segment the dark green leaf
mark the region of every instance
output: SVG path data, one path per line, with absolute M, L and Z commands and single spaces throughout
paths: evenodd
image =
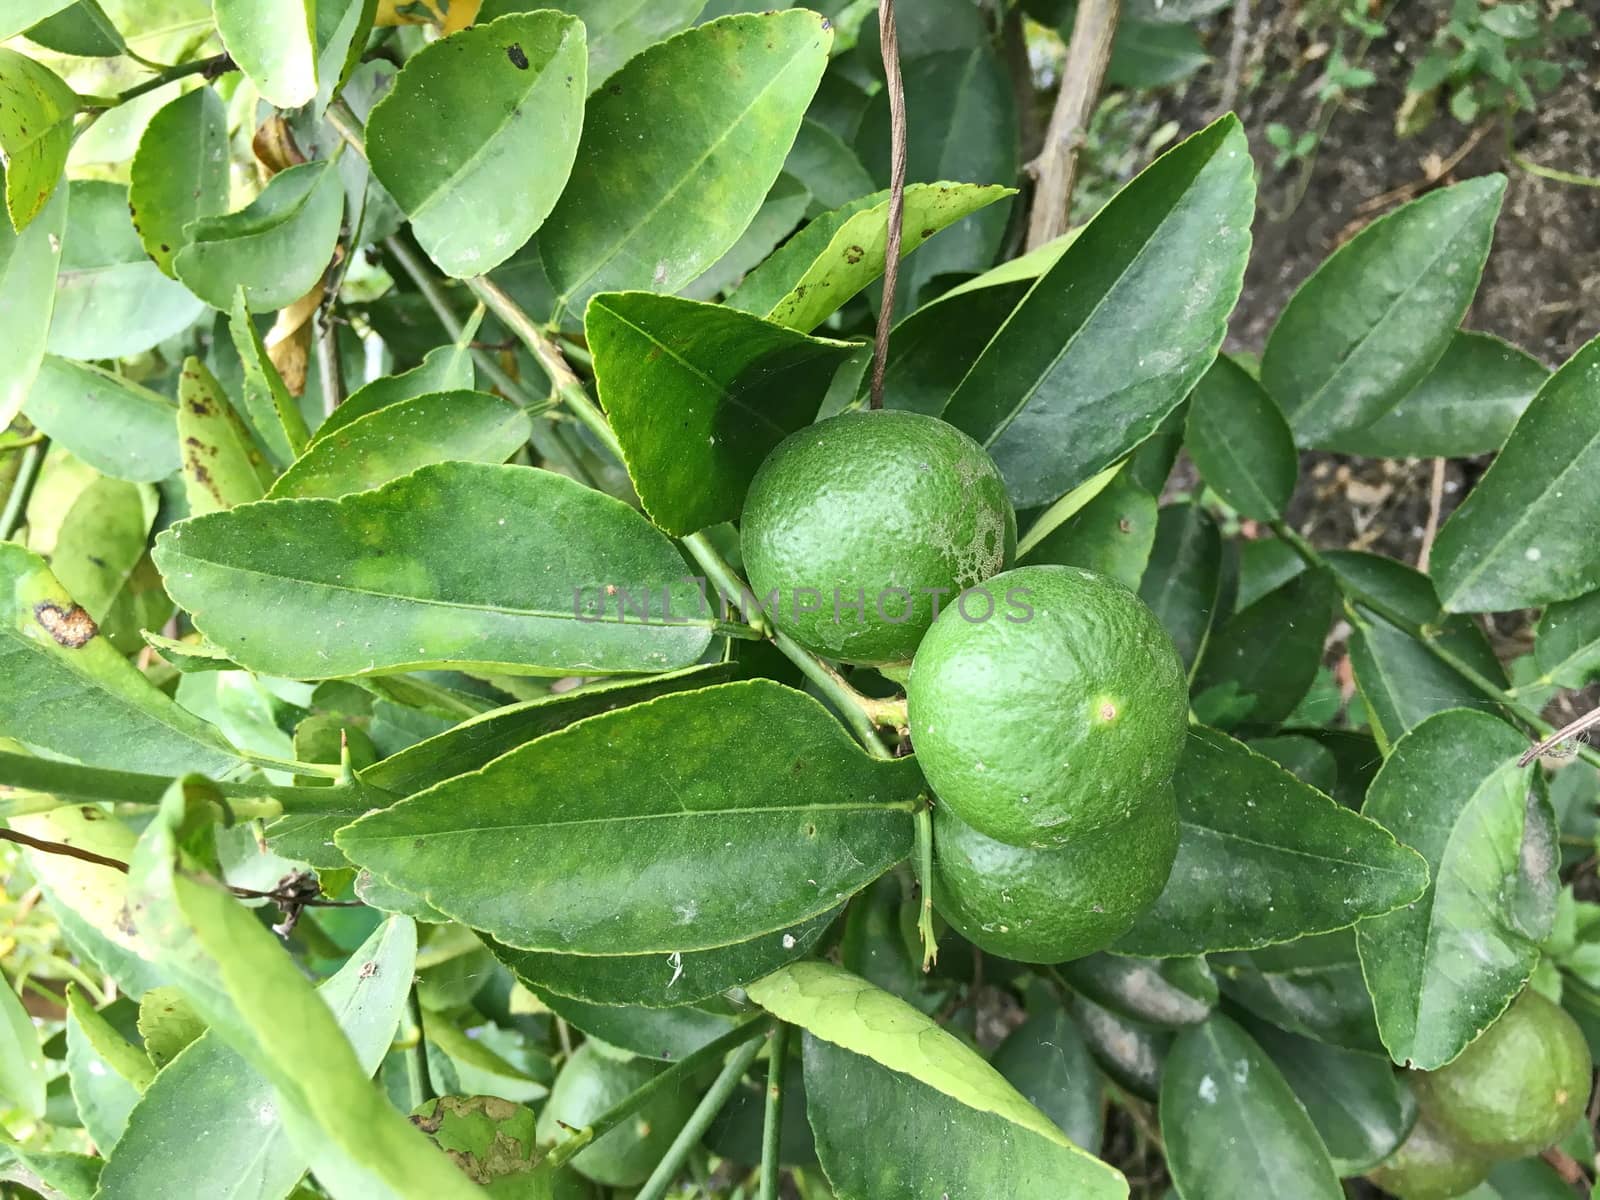
M 1297 734 L 1253 739 L 1248 742 L 1250 749 L 1273 760 L 1308 785 L 1326 794 L 1333 795 L 1337 781 L 1337 763 L 1332 752 L 1313 738 Z
M 779 441 L 814 419 L 819 400 L 840 360 L 854 348 L 850 344 L 810 338 L 779 325 L 724 307 L 646 293 L 599 294 L 589 304 L 585 322 L 600 398 L 622 445 L 625 461 L 646 512 L 666 532 L 682 535 L 738 516 L 753 473 Z
M 1334 597 L 1333 583 L 1323 573 L 1303 572 L 1228 619 L 1209 640 L 1194 681 L 1197 707 L 1223 696 L 1237 701 L 1233 723 L 1263 728 L 1275 726 L 1289 716 L 1310 688 L 1321 660 L 1323 644 L 1330 624 Z
M 1175 83 L 1197 72 L 1210 61 L 1195 30 L 1183 24 L 1149 22 L 1135 19 L 1123 21 L 1117 28 L 1105 74 L 1108 83 L 1136 89 L 1151 89 Z
M 513 947 L 570 954 L 635 955 L 713 949 L 779 930 L 830 910 L 909 853 L 910 809 L 922 782 L 911 763 L 870 760 L 815 700 L 769 681 L 754 680 L 666 696 L 580 722 L 349 826 L 336 839 L 351 861 L 423 897 L 442 912 Z M 654 764 L 647 776 L 636 770 L 642 754 Z M 521 880 L 514 891 L 501 886 L 509 872 Z M 704 869 L 713 854 L 718 870 Z M 784 872 L 770 870 L 781 856 Z
M 1092 1056 L 1103 1072 L 1120 1087 L 1145 1100 L 1155 1101 L 1159 1093 L 1161 1071 L 1173 1037 L 1169 1030 L 1137 1021 L 1102 1007 L 1079 994 L 1073 997 L 1071 1007 L 1072 1016 Z
M 709 642 L 711 618 L 678 553 L 667 539 L 621 502 L 544 470 L 448 462 L 426 467 L 377 489 L 334 500 L 277 500 L 192 519 L 160 535 L 153 554 L 174 599 L 194 616 L 197 626 L 235 661 L 254 670 L 301 679 L 439 667 L 508 669 L 525 673 L 588 674 L 666 670 L 694 663 Z
M 617 72 L 588 107 L 573 176 L 539 238 L 542 258 L 559 295 L 558 307 L 577 317 L 590 296 L 599 291 L 643 288 L 664 292 L 676 291 L 720 257 L 747 227 L 778 174 L 827 59 L 832 33 L 823 18 L 802 9 L 733 17 L 693 28 L 638 55 Z M 697 96 L 696 105 L 680 103 L 687 91 Z
M 1279 409 L 1258 382 L 1225 355 L 1217 359 L 1190 397 L 1185 443 L 1204 481 L 1241 515 L 1262 522 L 1281 518 L 1295 487 L 1298 471 L 1298 458 L 1291 433 Z
M 1048 503 L 1126 453 L 1156 429 L 1211 364 L 1240 288 L 1254 195 L 1253 174 L 1243 133 L 1234 117 L 1227 117 L 1163 155 L 1108 203 L 1022 301 L 962 382 L 943 415 L 985 444 L 998 463 L 1018 508 Z M 1130 358 L 1128 347 L 1141 347 L 1144 353 Z
M 156 113 L 146 128 L 131 162 L 128 202 L 137 234 L 147 254 L 165 274 L 174 276 L 173 259 L 189 242 L 186 226 L 197 219 L 217 217 L 226 211 L 229 192 L 229 167 L 226 106 L 211 87 L 203 87 L 176 98 Z
M 1132 481 L 1125 469 L 1117 473 L 1103 490 L 1074 515 L 1040 540 L 1022 558 L 1027 564 L 1052 563 L 1084 567 L 1108 575 L 1130 588 L 1138 588 L 1150 558 L 1158 521 L 1157 498 Z
M 1163 895 L 1115 947 L 1122 952 L 1159 956 L 1252 948 L 1346 927 L 1359 919 L 1391 911 L 1421 896 L 1428 879 L 1423 861 L 1378 825 L 1334 803 L 1270 761 L 1220 733 L 1194 727 L 1175 777 L 1181 827 L 1177 859 Z
M 671 1061 L 685 1057 L 714 1039 L 731 1031 L 737 1023 L 734 1017 L 707 1007 L 682 1006 L 660 1009 L 592 1004 L 537 988 L 531 989 L 551 1011 L 586 1034 L 638 1055 Z
M 1587 686 L 1600 672 L 1600 592 L 1592 592 L 1584 596 L 1548 606 L 1540 617 L 1535 642 L 1535 658 L 1545 680 L 1564 687 L 1577 688 Z
M 959 382 L 1029 287 L 1027 280 L 1019 280 L 945 295 L 904 318 L 893 329 L 887 357 L 884 384 L 884 407 L 940 415 Z M 863 371 L 857 394 L 858 400 L 868 394 L 871 373 Z
M 179 466 L 176 408 L 169 399 L 97 366 L 46 355 L 24 406 L 25 415 L 36 427 L 101 473 L 133 482 L 155 482 L 173 473 Z
M 365 132 L 372 171 L 410 218 L 412 231 L 428 255 L 450 276 L 482 275 L 508 259 L 540 228 L 561 194 L 577 151 L 587 89 L 584 26 L 577 20 L 548 10 L 508 16 L 453 33 L 409 58 L 388 95 L 374 107 Z
M 229 54 L 267 102 L 281 109 L 298 108 L 317 95 L 314 0 L 214 0 L 215 21 L 220 35 Z
M 1487 473 L 1440 530 L 1433 551 L 1433 572 L 1445 609 L 1454 612 L 1500 611 L 1571 599 L 1600 587 L 1600 556 L 1595 553 L 1592 533 L 1600 519 L 1600 493 L 1583 485 L 1600 461 L 1600 408 L 1593 401 L 1600 374 L 1600 337 L 1582 348 L 1541 387 Z
M 1074 990 L 1100 1005 L 1137 1020 L 1164 1027 L 1179 1027 L 1204 1021 L 1218 1000 L 1218 986 L 1202 958 L 1147 959 L 1108 953 L 1099 953 L 1062 965 L 1057 969 Z
M 1160 509 L 1149 564 L 1139 586 L 1140 598 L 1157 614 L 1192 672 L 1205 647 L 1213 623 L 1220 619 L 1221 537 L 1214 520 L 1199 503 L 1181 502 Z
M 1211 957 L 1222 992 L 1228 1000 L 1273 1025 L 1319 1042 L 1378 1056 L 1384 1055 L 1370 998 L 1362 974 L 1353 928 L 1252 951 L 1231 953 Z
M 1363 812 L 1423 854 L 1433 877 L 1418 903 L 1362 924 L 1356 929 L 1362 965 L 1373 998 L 1383 1041 L 1395 1063 L 1434 1070 L 1453 1059 L 1504 1010 L 1522 989 L 1539 958 L 1538 944 L 1553 922 L 1558 858 L 1553 815 L 1532 781 L 1532 769 L 1515 766 L 1527 739 L 1497 718 L 1473 711 L 1453 710 L 1429 718 L 1400 740 L 1373 782 Z
M 1344 1195 L 1317 1129 L 1273 1062 L 1241 1028 L 1222 1016 L 1180 1033 L 1171 1051 L 1163 1076 L 1159 1112 L 1169 1168 L 1182 1194 L 1196 1197 L 1266 1195 L 1322 1200 L 1340 1200 Z
M 1316 446 L 1372 423 L 1395 406 L 1425 378 L 1448 346 L 1476 290 L 1505 188 L 1505 177 L 1493 174 L 1432 192 L 1377 220 L 1333 253 L 1292 297 L 1269 336 L 1261 363 L 1261 383 L 1286 414 L 1300 446 Z
M 18 34 L 22 33 L 61 10 L 70 6 L 75 0 L 12 0 L 0 16 L 0 40 L 8 40 Z
M 876 190 L 877 186 L 851 147 L 829 128 L 808 116 L 801 124 L 785 165 L 785 172 L 801 183 L 821 209 L 830 210 L 846 205 Z
M 115 57 L 127 52 L 127 47 L 123 38 L 96 0 L 78 0 L 68 8 L 29 28 L 26 34 L 31 42 L 62 53 L 86 57 Z
M 8 426 L 23 406 L 42 363 L 54 302 L 55 288 L 67 210 L 67 188 L 59 188 L 46 208 L 21 234 L 14 233 L 8 222 L 0 222 L 0 325 L 7 333 L 0 341 L 0 421 Z
M 11 230 L 21 233 L 42 212 L 61 178 L 73 139 L 72 122 L 78 108 L 78 97 L 52 70 L 15 50 L 0 47 L 0 159 L 4 164 L 5 203 Z
M 1067 1012 L 1054 1002 L 1010 1033 L 994 1053 L 991 1063 L 1027 1101 L 1051 1119 L 1073 1143 L 1097 1154 L 1103 1133 L 1105 1099 L 1102 1080 L 1082 1038 Z

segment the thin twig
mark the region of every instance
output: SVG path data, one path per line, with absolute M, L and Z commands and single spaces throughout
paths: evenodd
M 637 1194 L 635 1200 L 663 1200 L 689 1152 L 699 1141 L 722 1108 L 761 1048 L 760 1041 L 753 1041 L 741 1047 L 729 1058 L 722 1071 L 705 1094 L 649 1178 Z
M 152 78 L 112 96 L 80 96 L 80 109 L 93 113 L 111 109 L 180 79 L 199 74 L 210 81 L 238 68 L 230 54 L 223 53 L 210 57 L 164 68 Z
M 1231 33 L 1225 78 L 1221 92 L 1217 116 L 1221 116 L 1235 109 L 1237 101 L 1244 56 L 1248 41 L 1248 24 L 1250 17 L 1250 0 L 1235 0 L 1232 15 Z
M 1417 569 L 1424 574 L 1428 572 L 1432 547 L 1438 530 L 1444 490 L 1446 458 L 1436 457 L 1433 461 L 1429 498 L 1429 509 L 1423 532 L 1417 560 Z
M 1059 92 L 1038 162 L 1038 186 L 1031 209 L 1026 249 L 1033 250 L 1068 231 L 1077 167 L 1077 158 L 1100 93 L 1118 21 L 1120 0 L 1083 0 L 1077 7 Z
M 870 407 L 875 410 L 883 408 L 883 392 L 889 342 L 894 316 L 901 250 L 906 164 L 906 114 L 893 0 L 880 0 L 879 15 L 881 48 L 890 113 L 891 152 L 891 171 L 882 301 L 875 334 L 870 390 Z
M 0 517 L 0 541 L 9 540 L 23 522 L 27 506 L 38 478 L 41 465 L 48 447 L 48 438 L 42 438 L 25 448 L 17 476 Z
M 780 1164 L 782 1125 L 786 1094 L 783 1084 L 784 1071 L 791 1026 L 779 1021 L 770 1039 L 768 1080 L 764 1111 L 759 1200 L 779 1200 Z
M 1525 766 L 1569 739 L 1574 738 L 1600 723 L 1600 708 L 1596 708 L 1570 722 L 1528 749 L 1518 760 L 1518 766 Z

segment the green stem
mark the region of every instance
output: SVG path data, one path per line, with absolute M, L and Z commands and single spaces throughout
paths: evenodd
M 931 804 L 925 797 L 915 813 L 914 823 L 917 858 L 916 865 L 917 880 L 921 898 L 917 925 L 924 952 L 923 970 L 926 974 L 936 962 L 938 950 L 933 917 L 933 846 Z
M 247 750 L 235 749 L 235 753 L 247 762 L 273 770 L 285 771 L 298 775 L 309 775 L 337 779 L 341 777 L 342 769 L 338 764 L 312 763 L 280 758 Z
M 7 498 L 4 509 L 0 514 L 0 541 L 9 540 L 23 522 L 28 502 L 33 492 L 48 445 L 48 439 L 42 438 L 25 448 L 16 479 Z
M 1558 182 L 1592 188 L 1600 188 L 1600 178 L 1561 170 L 1540 165 L 1527 158 L 1519 152 L 1513 151 L 1510 155 L 1510 161 L 1519 168 L 1536 176 Z
M 573 1132 L 563 1141 L 556 1144 L 543 1161 L 552 1170 L 570 1160 L 573 1156 L 618 1125 L 662 1090 L 680 1086 L 711 1062 L 718 1061 L 731 1050 L 753 1041 L 767 1031 L 770 1022 L 765 1013 L 751 1017 L 732 1030 L 693 1052 L 654 1077 L 582 1128 Z
M 83 111 L 97 112 L 112 109 L 140 96 L 165 86 L 171 82 L 197 74 L 207 74 L 211 79 L 238 68 L 229 54 L 225 53 L 164 68 L 150 79 L 111 96 L 80 96 L 80 106 Z
M 852 729 L 869 753 L 876 758 L 888 759 L 894 757 L 878 736 L 877 728 L 863 703 L 867 698 L 860 695 L 831 667 L 807 651 L 781 630 L 773 630 L 772 637 L 775 645 L 787 657 L 831 700 L 841 716 Z
M 435 1096 L 427 1066 L 425 1029 L 422 1010 L 415 980 L 413 980 L 407 999 L 407 1017 L 415 1032 L 415 1041 L 405 1048 L 405 1072 L 408 1096 L 411 1112 Z
M 156 805 L 175 781 L 174 777 L 150 775 L 47 760 L 0 750 L 0 787 L 50 794 L 62 799 Z M 214 784 L 224 799 L 270 802 L 250 811 L 247 815 L 270 817 L 286 813 L 322 813 L 347 810 L 355 815 L 372 805 L 355 785 L 304 787 L 227 781 Z M 234 805 L 235 815 L 246 815 L 244 806 Z
M 783 1078 L 791 1026 L 784 1022 L 777 1022 L 771 1038 L 767 1090 L 764 1112 L 759 1200 L 779 1200 L 780 1160 L 781 1131 L 786 1094 L 783 1085 Z
M 662 1200 L 680 1170 L 684 1159 L 705 1133 L 711 1122 L 721 1110 L 761 1048 L 760 1043 L 752 1041 L 732 1055 L 648 1180 L 636 1195 L 635 1200 Z

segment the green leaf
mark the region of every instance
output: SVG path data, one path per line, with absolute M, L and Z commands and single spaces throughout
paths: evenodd
M 351 861 L 420 896 L 439 911 L 516 948 L 589 955 L 666 954 L 725 946 L 781 929 L 830 910 L 910 853 L 912 803 L 922 784 L 911 764 L 869 759 L 815 700 L 767 680 L 752 680 L 666 696 L 583 721 L 514 750 L 475 772 L 457 777 L 343 828 L 335 839 Z M 655 765 L 645 776 L 636 769 L 642 755 Z M 520 885 L 509 892 L 501 883 L 513 871 Z M 718 870 L 704 869 L 714 853 Z
M 192 357 L 185 361 L 180 374 L 176 433 L 180 446 L 184 484 L 190 513 L 197 516 L 262 499 L 274 476 L 250 433 L 219 384 L 200 360 Z
M 636 292 L 599 294 L 589 302 L 585 325 L 600 398 L 623 449 L 624 459 L 646 513 L 666 532 L 681 535 L 738 517 L 748 485 L 763 460 L 784 437 L 811 422 L 834 371 L 853 345 L 816 339 L 732 309 L 675 298 Z
M 642 51 L 689 26 L 705 6 L 705 0 L 562 0 L 560 4 L 548 5 L 580 18 L 586 30 L 588 49 L 588 87 L 595 90 L 629 60 Z M 485 0 L 477 19 L 479 23 L 495 19 L 507 13 L 524 11 L 541 6 L 537 0 Z
M 433 393 L 475 389 L 475 373 L 469 349 L 462 345 L 446 345 L 430 350 L 419 365 L 407 371 L 381 377 L 357 389 L 318 425 L 312 443 L 361 418 L 393 404 Z
M 0 40 L 7 40 L 25 31 L 59 11 L 73 4 L 76 0 L 10 0 L 4 12 L 0 14 Z
M 811 953 L 837 918 L 841 909 L 835 908 L 786 928 L 745 941 L 706 950 L 636 955 L 585 955 L 516 950 L 486 939 L 493 954 L 528 987 L 592 1004 L 609 1006 L 628 1005 L 657 1010 L 705 1001 L 732 988 L 741 987 Z
M 1230 115 L 1165 153 L 1107 204 L 1018 305 L 953 395 L 944 417 L 981 441 L 994 456 L 1018 508 L 1048 503 L 1137 446 L 1179 404 L 1213 361 L 1242 282 L 1254 196 L 1253 174 L 1243 131 Z
M 96 1182 L 104 1160 L 83 1154 L 35 1149 L 17 1145 L 0 1135 L 1 1170 L 5 1172 L 0 1178 L 9 1179 L 18 1178 L 32 1189 L 36 1181 L 47 1189 L 44 1194 L 48 1200 L 90 1200 L 96 1193 Z M 10 1163 L 14 1161 L 22 1170 L 20 1174 Z
M 59 188 L 45 209 L 21 234 L 14 233 L 8 222 L 0 222 L 0 326 L 7 334 L 0 342 L 0 421 L 8 426 L 23 406 L 42 363 L 54 301 L 56 281 L 67 210 L 67 188 Z
M 1331 255 L 1292 297 L 1269 335 L 1261 363 L 1261 383 L 1286 414 L 1300 447 L 1318 446 L 1379 419 L 1422 382 L 1447 348 L 1474 294 L 1485 262 L 1505 187 L 1504 175 L 1489 175 L 1432 192 L 1375 221 Z
M 485 273 L 508 259 L 541 227 L 563 191 L 577 151 L 587 88 L 584 25 L 553 11 L 512 15 L 464 29 L 423 48 L 408 60 L 387 96 L 373 108 L 365 133 L 372 172 L 405 211 L 418 242 L 445 274 L 462 277 Z
M 1010 1033 L 993 1054 L 992 1064 L 1028 1102 L 1050 1118 L 1073 1143 L 1094 1153 L 1098 1151 L 1104 1131 L 1104 1085 L 1080 1033 L 1063 1007 L 1052 1002 Z
M 1313 1122 L 1339 1176 L 1351 1176 L 1373 1168 L 1398 1148 L 1417 1118 L 1417 1103 L 1410 1089 L 1385 1060 L 1291 1034 L 1262 1022 L 1251 1027 L 1250 1034 L 1276 1065 Z
M 281 467 L 287 467 L 309 444 L 309 432 L 303 414 L 271 358 L 249 311 L 245 289 L 241 286 L 234 292 L 229 320 L 230 337 L 242 367 L 244 407 L 254 431 L 273 460 Z
M 119 595 L 129 586 L 132 575 L 144 556 L 146 543 L 158 512 L 159 498 L 155 488 L 103 477 L 92 480 L 74 501 L 59 527 L 50 560 L 52 572 L 60 583 L 96 623 L 104 623 Z
M 172 702 L 106 641 L 85 611 L 66 593 L 40 557 L 13 543 L 0 543 L 0 596 L 9 600 L 0 648 L 0 734 L 91 764 L 168 774 L 189 770 L 221 771 L 237 760 L 214 729 Z
M 1221 536 L 1215 522 L 1199 503 L 1181 502 L 1160 509 L 1149 563 L 1139 586 L 1140 599 L 1152 609 L 1173 638 L 1182 659 L 1192 670 L 1205 647 L 1212 624 L 1221 619 Z
M 228 52 L 267 103 L 282 109 L 297 108 L 315 98 L 318 89 L 315 38 L 315 0 L 213 0 L 217 29 Z
M 140 1000 L 137 1026 L 150 1062 L 158 1069 L 163 1068 L 188 1046 L 205 1033 L 206 1025 L 184 998 L 180 990 L 173 987 L 160 987 L 146 993 Z
M 1363 977 L 1353 928 L 1247 952 L 1211 956 L 1222 993 L 1233 1003 L 1277 1027 L 1324 1044 L 1346 1048 L 1383 1059 L 1384 1053 L 1371 1001 Z
M 393 404 L 347 424 L 309 448 L 269 489 L 268 498 L 301 497 L 332 498 L 380 486 L 425 465 L 449 461 L 502 463 L 529 439 L 532 424 L 526 412 L 512 403 L 481 391 L 438 392 Z
M 1184 24 L 1127 20 L 1118 25 L 1106 69 L 1106 83 L 1134 89 L 1152 89 L 1176 83 L 1194 74 L 1210 62 L 1196 30 Z
M 802 123 L 785 165 L 785 172 L 803 185 L 821 209 L 837 209 L 878 189 L 851 147 L 827 126 L 808 116 Z
M 24 404 L 24 414 L 42 432 L 102 474 L 135 482 L 156 482 L 179 469 L 177 410 L 169 399 L 99 367 L 46 354 Z
M 8 985 L 0 984 L 0 1096 L 36 1119 L 44 1118 L 46 1103 L 46 1065 L 37 1030 L 18 996 Z
M 129 1118 L 128 1127 L 102 1174 L 101 1187 L 105 1198 L 169 1195 L 173 1178 L 182 1179 L 185 1193 L 213 1200 L 270 1200 L 288 1195 L 312 1157 L 294 1144 L 284 1123 L 273 1084 L 213 1029 L 190 1042 L 156 1077 Z M 392 919 L 380 925 L 342 968 L 316 990 L 369 1074 L 388 1049 L 404 1006 L 415 957 L 415 930 L 405 919 Z M 203 1120 L 203 1135 L 198 1135 L 196 1120 Z
M 1380 825 L 1342 807 L 1247 747 L 1215 731 L 1193 726 L 1174 780 L 1181 822 L 1178 855 L 1167 885 L 1157 902 L 1116 945 L 1116 951 L 1153 956 L 1188 955 L 1231 949 L 1250 949 L 1345 927 L 1360 919 L 1390 912 L 1422 895 L 1428 878 L 1424 862 Z
M 237 289 L 244 288 L 251 312 L 280 309 L 298 300 L 320 281 L 334 252 L 344 211 L 344 192 L 339 173 L 329 160 L 317 160 L 288 168 L 273 176 L 259 196 L 244 209 L 221 216 L 201 217 L 184 227 L 190 242 L 175 255 L 172 265 L 177 275 L 199 298 L 219 310 L 230 310 Z M 277 0 L 294 6 L 299 0 Z
M 449 463 L 426 467 L 379 488 L 341 498 L 271 501 L 184 521 L 158 537 L 153 555 L 174 600 L 193 615 L 197 627 L 239 664 L 262 673 L 309 679 L 442 667 L 565 675 L 669 670 L 691 664 L 704 652 L 712 632 L 710 612 L 672 544 L 627 505 L 560 476 L 524 467 Z
M 29 28 L 26 35 L 34 43 L 63 53 L 86 57 L 116 57 L 128 52 L 126 42 L 96 0 L 78 0 L 68 8 Z
M 1292 713 L 1314 681 L 1331 619 L 1334 596 L 1333 583 L 1321 572 L 1302 572 L 1229 618 L 1210 638 L 1195 677 L 1196 706 L 1220 696 L 1235 698 L 1239 704 L 1233 723 L 1262 728 L 1276 726 Z
M 733 291 L 747 275 L 771 254 L 778 245 L 791 235 L 812 203 L 811 193 L 786 172 L 779 176 L 754 217 L 734 245 L 690 284 L 680 290 L 679 295 L 692 300 L 711 300 Z
M 78 98 L 71 88 L 45 66 L 12 49 L 0 48 L 0 165 L 4 166 L 5 204 L 11 227 L 19 234 L 42 212 L 61 178 L 73 139 L 72 122 L 78 110 Z
M 1149 959 L 1101 952 L 1058 966 L 1061 976 L 1078 993 L 1100 1005 L 1128 1017 L 1157 1026 L 1175 1028 L 1202 1022 L 1216 1006 L 1219 989 L 1203 958 Z
M 226 107 L 217 93 L 208 85 L 178 97 L 157 112 L 146 127 L 131 162 L 128 204 L 139 239 L 148 255 L 164 273 L 175 278 L 173 260 L 190 240 L 185 228 L 193 221 L 220 216 L 226 211 L 229 193 L 229 164 Z
M 1381 457 L 1468 457 L 1494 452 L 1505 442 L 1519 418 L 1551 373 L 1536 359 L 1508 343 L 1485 333 L 1457 330 L 1436 365 L 1400 402 L 1372 423 L 1328 439 L 1327 447 L 1338 452 Z
M 141 353 L 190 327 L 204 310 L 204 305 L 182 285 L 167 278 L 148 256 L 129 218 L 129 190 L 120 184 L 97 180 L 74 180 L 69 186 L 71 194 L 47 347 L 50 353 L 83 360 L 121 358 Z
M 1582 485 L 1600 462 L 1600 407 L 1593 402 L 1600 375 L 1599 337 L 1582 348 L 1541 387 L 1486 474 L 1440 530 L 1433 550 L 1433 572 L 1444 607 L 1451 612 L 1500 611 L 1571 599 L 1600 587 L 1600 555 L 1595 554 L 1592 532 L 1600 516 L 1600 494 Z
M 1274 1064 L 1238 1025 L 1219 1015 L 1178 1035 L 1167 1060 L 1162 1080 L 1159 1113 L 1169 1169 L 1181 1194 L 1195 1197 L 1255 1195 L 1292 1196 L 1315 1200 L 1340 1200 L 1344 1196 L 1328 1154 L 1310 1118 Z
M 669 1061 L 682 1058 L 735 1028 L 738 1021 L 709 1005 L 704 1007 L 680 1006 L 669 1009 L 651 1009 L 591 1004 L 538 989 L 531 989 L 550 1010 L 586 1034 L 638 1055 Z
M 1027 564 L 1054 563 L 1084 567 L 1110 576 L 1132 589 L 1138 589 L 1154 544 L 1158 518 L 1156 498 L 1130 479 L 1127 469 L 1117 472 L 1101 492 L 1088 501 L 1080 511 L 1048 534 L 1022 557 Z
M 1289 734 L 1272 737 L 1251 739 L 1247 744 L 1255 752 L 1272 759 L 1309 786 L 1326 794 L 1334 795 L 1338 777 L 1338 763 L 1332 751 L 1313 738 L 1302 734 Z
M 1538 667 L 1544 679 L 1563 687 L 1584 688 L 1600 674 L 1600 592 L 1592 592 L 1587 595 L 1548 606 L 1541 615 L 1537 628 L 1534 651 Z
M 902 1000 L 829 963 L 797 962 L 749 987 L 750 997 L 780 1019 L 805 1029 L 806 1094 L 819 1157 L 839 1200 L 897 1200 L 941 1195 L 1003 1195 L 1028 1200 L 1066 1195 L 1089 1198 L 1126 1196 L 1126 1184 L 1118 1173 L 1077 1147 L 976 1052 Z M 898 1114 L 896 1122 L 883 1123 L 885 1112 Z
M 83 1126 L 102 1153 L 109 1153 L 124 1131 L 129 1113 L 156 1072 L 147 1057 L 121 1035 L 83 996 L 74 984 L 68 991 L 67 1043 L 66 1062 L 72 1096 Z
M 1271 521 L 1281 518 L 1293 492 L 1298 475 L 1298 459 L 1292 435 L 1280 411 L 1259 383 L 1230 358 L 1220 356 L 1196 387 L 1190 402 L 1184 443 L 1206 483 L 1241 515 L 1258 521 Z
M 479 1193 L 395 1110 L 369 1077 L 384 1049 L 380 1043 L 364 1061 L 330 1009 L 272 933 L 213 880 L 179 869 L 176 830 L 185 810 L 185 792 L 192 789 L 197 799 L 215 792 L 194 777 L 173 785 L 136 849 L 128 883 L 140 931 L 213 1031 L 271 1084 L 291 1138 L 322 1183 L 336 1196 L 446 1200 L 467 1200 Z M 381 971 L 369 975 L 373 988 L 392 996 L 408 984 L 410 970 Z
M 827 20 L 803 9 L 763 14 L 733 16 L 696 27 L 648 49 L 626 64 L 590 102 L 572 178 L 541 233 L 540 252 L 559 297 L 558 307 L 577 317 L 592 294 L 604 290 L 644 289 L 675 292 L 718 259 L 746 228 L 776 178 L 826 63 L 832 36 Z M 693 106 L 681 103 L 687 93 L 697 97 Z
M 1521 733 L 1488 714 L 1454 709 L 1429 718 L 1398 742 L 1371 786 L 1363 813 L 1422 853 L 1433 878 L 1417 904 L 1357 926 L 1362 967 L 1374 1001 L 1382 1040 L 1395 1062 L 1427 1070 L 1445 1065 L 1492 1023 L 1522 989 L 1539 958 L 1538 944 L 1553 923 L 1558 857 L 1553 814 L 1533 783 L 1532 768 L 1518 768 L 1515 761 L 1528 744 Z

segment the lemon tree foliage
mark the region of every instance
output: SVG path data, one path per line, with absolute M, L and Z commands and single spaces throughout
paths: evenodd
M 1372 218 L 1302 284 L 1255 353 L 1219 354 L 1249 257 L 1257 169 L 1234 116 L 1182 132 L 1079 229 L 1024 254 L 1008 234 L 1030 198 L 1005 38 L 969 0 L 900 5 L 909 183 L 890 192 L 892 107 L 871 3 L 797 8 L 628 0 L 224 0 L 151 4 L 10 0 L 0 24 L 0 865 L 21 902 L 0 988 L 0 1188 L 67 1200 L 701 1196 L 899 1199 L 1336 1196 L 1360 1174 L 1398 1198 L 1567 1194 L 1547 1161 L 1588 1163 L 1591 1047 L 1600 1041 L 1600 910 L 1575 883 L 1594 861 L 1600 757 L 1581 744 L 1524 754 L 1551 731 L 1537 706 L 1600 680 L 1600 341 L 1550 364 L 1463 325 L 1500 215 L 1503 177 L 1463 178 Z M 1430 570 L 1302 537 L 1306 450 L 1402 457 L 1496 455 L 1439 530 Z M 1225 4 L 1129 3 L 1111 78 L 1199 52 L 1190 24 Z M 904 211 L 880 413 L 869 369 L 897 207 Z M 1490 643 L 1480 615 L 1527 609 L 1531 638 Z M 1062 25 L 1065 6 L 1029 0 L 1033 20 Z M 39 970 L 32 929 L 60 948 Z

